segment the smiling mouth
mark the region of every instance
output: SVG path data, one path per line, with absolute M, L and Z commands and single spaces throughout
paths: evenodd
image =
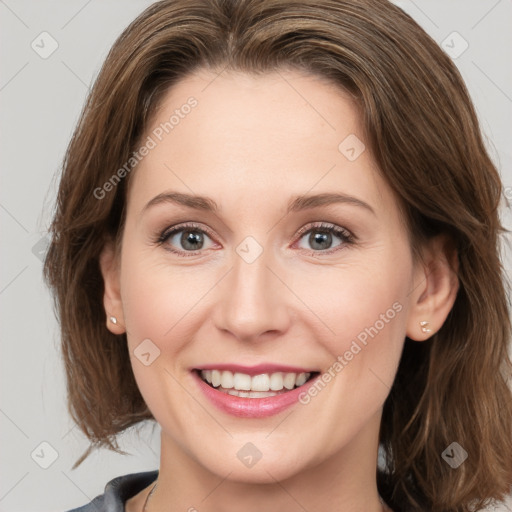
M 239 372 L 232 372 L 228 370 L 203 370 L 197 369 L 194 370 L 197 374 L 206 384 L 220 392 L 234 396 L 246 398 L 261 398 L 270 397 L 289 392 L 302 386 L 317 376 L 321 372 L 303 372 L 299 373 L 287 372 L 282 372 L 264 373 L 256 375 L 251 375 Z

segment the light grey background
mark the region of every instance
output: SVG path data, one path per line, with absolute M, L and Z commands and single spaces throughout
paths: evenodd
M 0 512 L 63 511 L 84 504 L 102 492 L 107 481 L 118 475 L 157 468 L 159 463 L 159 426 L 141 425 L 139 438 L 133 430 L 121 436 L 119 444 L 132 455 L 122 456 L 107 451 L 95 452 L 74 472 L 70 467 L 89 444 L 73 425 L 66 411 L 64 377 L 60 355 L 58 327 L 53 314 L 50 296 L 42 281 L 42 256 L 57 184 L 56 175 L 87 93 L 111 45 L 123 29 L 151 2 L 147 0 L 0 0 L 0 38 L 1 180 L 0 199 L 1 247 L 0 288 L 2 353 L 1 358 L 0 433 L 1 451 Z M 512 0 L 395 0 L 397 4 L 414 17 L 435 40 L 453 55 L 473 98 L 491 154 L 501 173 L 505 185 L 512 187 L 511 152 L 512 86 L 511 54 L 512 44 Z M 50 49 L 54 39 L 59 47 L 46 59 L 32 48 L 33 43 L 40 53 Z M 512 268 L 509 248 L 504 255 L 506 270 Z M 510 211 L 503 210 L 504 223 L 510 228 Z M 493 510 L 512 510 L 511 502 Z M 512 188 L 506 192 L 512 197 Z

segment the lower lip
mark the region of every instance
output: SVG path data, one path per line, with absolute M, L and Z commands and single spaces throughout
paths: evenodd
M 302 393 L 307 392 L 308 388 L 315 382 L 319 375 L 308 381 L 303 385 L 287 392 L 270 397 L 258 398 L 237 397 L 220 391 L 212 387 L 202 380 L 197 371 L 191 372 L 198 383 L 200 389 L 211 402 L 222 411 L 238 417 L 251 418 L 261 418 L 271 416 L 279 413 L 296 403 Z

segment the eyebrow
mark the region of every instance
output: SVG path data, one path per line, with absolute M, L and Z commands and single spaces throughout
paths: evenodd
M 320 193 L 322 194 L 296 196 L 291 198 L 287 207 L 286 213 L 296 212 L 336 203 L 349 204 L 361 207 L 376 215 L 375 211 L 370 205 L 358 198 L 348 195 L 340 193 Z M 141 215 L 147 210 L 155 205 L 169 203 L 175 204 L 198 210 L 207 211 L 217 213 L 219 209 L 218 205 L 213 199 L 203 196 L 182 193 L 169 191 L 157 195 L 148 202 L 141 211 Z

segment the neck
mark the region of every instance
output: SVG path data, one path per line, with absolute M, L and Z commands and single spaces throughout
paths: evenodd
M 293 463 L 301 466 L 301 472 L 291 472 L 285 467 L 264 466 L 265 456 L 258 462 L 259 472 L 256 465 L 244 473 L 237 473 L 240 468 L 238 459 L 216 471 L 209 470 L 189 453 L 184 451 L 162 429 L 161 440 L 161 460 L 157 487 L 148 501 L 146 512 L 172 512 L 180 510 L 208 512 L 261 512 L 295 512 L 297 507 L 307 510 L 333 510 L 357 512 L 381 512 L 385 509 L 379 498 L 376 483 L 376 471 L 378 447 L 378 427 L 381 418 L 379 413 L 361 432 L 339 451 L 332 453 L 320 462 L 312 460 L 305 463 L 299 453 Z

